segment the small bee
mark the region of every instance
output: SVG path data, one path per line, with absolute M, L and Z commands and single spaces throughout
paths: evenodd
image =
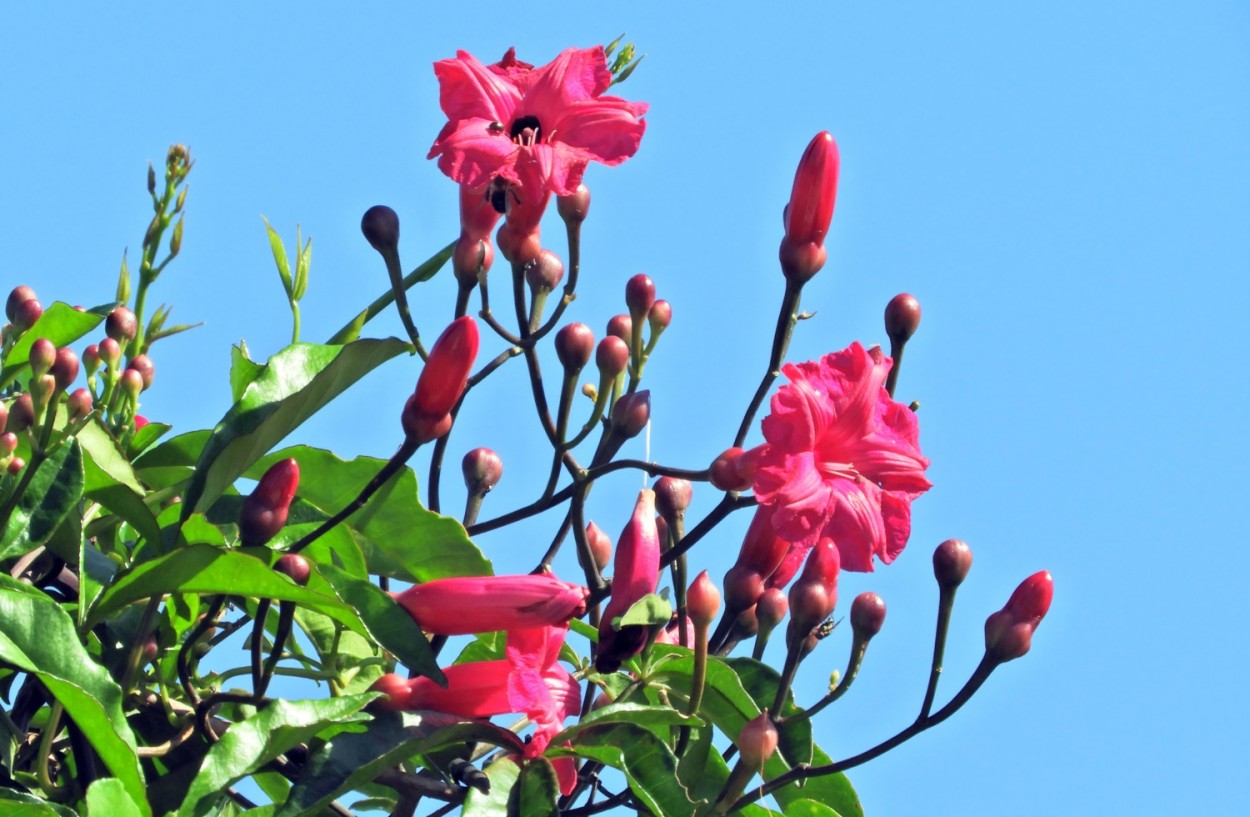
M 490 202 L 494 210 L 500 214 L 507 214 L 507 198 L 510 193 L 515 203 L 520 203 L 519 197 L 508 181 L 501 176 L 496 176 L 486 188 L 485 198 Z

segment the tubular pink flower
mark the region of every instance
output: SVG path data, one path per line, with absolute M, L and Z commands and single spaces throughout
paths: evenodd
M 511 50 L 499 64 L 488 67 L 463 50 L 455 58 L 436 62 L 433 68 L 440 83 L 440 104 L 449 120 L 430 149 L 429 158 L 437 157 L 441 171 L 464 186 L 481 187 L 500 179 L 535 198 L 545 192 L 566 196 L 574 193 L 590 160 L 617 166 L 636 152 L 646 126 L 642 118 L 649 106 L 603 95 L 613 81 L 602 47 L 565 50 L 550 63 L 537 69 L 516 60 Z
M 464 635 L 504 630 L 562 625 L 585 612 L 588 591 L 585 587 L 561 581 L 550 574 L 445 578 L 422 583 L 394 595 L 395 599 L 426 632 L 441 635 Z
M 657 527 L 653 490 L 643 489 L 639 495 L 632 517 L 618 540 L 614 562 L 611 596 L 600 624 L 596 667 L 602 672 L 614 672 L 622 661 L 640 652 L 645 643 L 647 635 L 646 628 L 640 625 L 631 625 L 618 630 L 613 625 L 613 619 L 624 614 L 636 602 L 656 589 L 659 574 L 660 542 Z
M 828 354 L 818 361 L 786 365 L 782 370 L 790 380 L 771 400 L 772 413 L 761 424 L 767 443 L 762 447 L 754 485 L 756 500 L 771 511 L 775 532 L 797 546 L 809 548 L 823 537 L 832 538 L 839 550 L 843 570 L 872 571 L 874 555 L 887 565 L 904 549 L 910 532 L 910 502 L 932 486 L 924 472 L 930 462 L 920 453 L 916 414 L 890 398 L 883 385 L 892 362 L 877 349 L 866 350 L 857 342 L 841 352 Z

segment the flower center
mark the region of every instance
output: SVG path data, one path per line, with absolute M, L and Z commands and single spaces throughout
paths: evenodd
M 515 120 L 510 128 L 509 135 L 514 142 L 522 146 L 531 146 L 540 142 L 542 138 L 542 128 L 539 119 L 532 115 L 526 115 Z
M 817 459 L 816 468 L 818 472 L 827 477 L 848 479 L 853 481 L 860 476 L 853 463 L 844 463 L 821 460 Z

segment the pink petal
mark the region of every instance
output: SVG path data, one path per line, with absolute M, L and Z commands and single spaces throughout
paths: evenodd
M 530 75 L 530 85 L 525 96 L 525 105 L 521 115 L 533 114 L 545 123 L 556 116 L 562 108 L 572 102 L 591 98 L 603 93 L 611 85 L 611 75 L 607 68 L 604 50 L 600 47 L 581 50 L 574 48 L 566 49 L 550 63 L 538 69 Z
M 842 568 L 850 571 L 873 572 L 873 555 L 883 553 L 886 548 L 886 532 L 881 513 L 881 492 L 879 488 L 866 480 L 853 481 L 843 479 L 835 481 L 836 508 L 825 530 L 825 534 L 831 537 L 837 545 L 841 556 Z
M 579 149 L 601 163 L 613 166 L 621 163 L 636 153 L 647 124 L 639 118 L 648 109 L 646 105 L 631 103 L 616 97 L 602 97 L 569 104 L 548 127 L 552 139 Z
M 521 92 L 507 78 L 493 72 L 466 51 L 458 51 L 456 59 L 442 60 L 434 63 L 434 70 L 440 84 L 440 106 L 451 122 L 475 118 L 504 123 L 511 122 L 517 105 L 521 99 Z
M 438 156 L 440 170 L 459 183 L 471 187 L 481 187 L 499 176 L 514 182 L 520 181 L 515 166 L 520 150 L 512 141 L 488 130 L 489 120 L 476 118 L 459 121 L 458 126 L 449 132 L 446 128 L 429 152 L 430 157 Z

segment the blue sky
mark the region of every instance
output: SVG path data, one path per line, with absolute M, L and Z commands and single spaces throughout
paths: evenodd
M 880 310 L 900 290 L 919 297 L 925 317 L 906 358 L 898 396 L 921 401 L 921 439 L 935 488 L 915 504 L 912 544 L 896 563 L 871 575 L 843 575 L 841 610 L 862 589 L 881 592 L 891 613 L 852 692 L 818 720 L 820 741 L 835 757 L 857 753 L 910 722 L 924 692 L 935 595 L 928 554 L 943 538 L 970 541 L 976 562 L 956 608 L 943 701 L 980 658 L 982 622 L 1030 572 L 1051 569 L 1057 597 L 1028 657 L 1003 667 L 965 710 L 943 726 L 851 774 L 869 814 L 1243 814 L 1250 802 L 1238 780 L 1244 767 L 1247 575 L 1244 523 L 1247 274 L 1250 270 L 1250 13 L 1243 3 L 1213 3 L 797 3 L 776 12 L 645 3 L 595 6 L 377 3 L 362 11 L 328 3 L 177 6 L 8 7 L 0 13 L 0 251 L 7 287 L 30 283 L 44 301 L 107 302 L 124 248 L 135 258 L 148 217 L 143 174 L 172 141 L 189 143 L 194 157 L 184 250 L 154 290 L 178 320 L 206 326 L 156 346 L 157 386 L 145 396 L 144 413 L 184 430 L 212 426 L 227 408 L 229 345 L 242 339 L 262 358 L 289 339 L 289 320 L 260 219 L 262 214 L 292 242 L 297 223 L 315 242 L 303 337 L 323 340 L 385 287 L 384 268 L 358 232 L 359 214 L 376 202 L 392 205 L 403 219 L 401 251 L 409 268 L 456 236 L 455 189 L 424 156 L 442 123 L 431 63 L 462 48 L 490 61 L 514 44 L 521 58 L 542 64 L 566 46 L 602 43 L 624 31 L 648 57 L 620 94 L 652 104 L 640 153 L 620 168 L 592 167 L 582 292 L 568 314 L 601 332 L 634 272 L 649 272 L 676 316 L 646 374 L 653 396 L 652 458 L 699 468 L 728 444 L 763 368 L 782 284 L 774 255 L 794 166 L 813 133 L 827 129 L 839 140 L 844 168 L 826 268 L 809 286 L 790 359 L 810 359 L 854 341 L 884 342 Z M 453 455 L 484 444 L 502 453 L 506 475 L 485 513 L 524 503 L 547 468 L 517 372 L 508 373 L 456 427 Z M 295 435 L 343 454 L 388 455 L 399 441 L 398 414 L 418 367 L 396 360 Z M 553 523 L 551 518 L 480 543 L 500 572 L 530 569 Z M 596 489 L 591 513 L 614 537 L 628 517 L 637 483 L 631 475 Z M 412 296 L 421 326 L 432 335 L 449 319 L 454 288 L 444 275 Z M 845 634 L 810 659 L 797 689 L 811 701 L 845 657 Z M 692 556 L 719 577 L 732 559 L 746 519 L 734 519 Z M 373 331 L 403 333 L 389 314 Z M 701 491 L 695 513 L 716 500 Z

